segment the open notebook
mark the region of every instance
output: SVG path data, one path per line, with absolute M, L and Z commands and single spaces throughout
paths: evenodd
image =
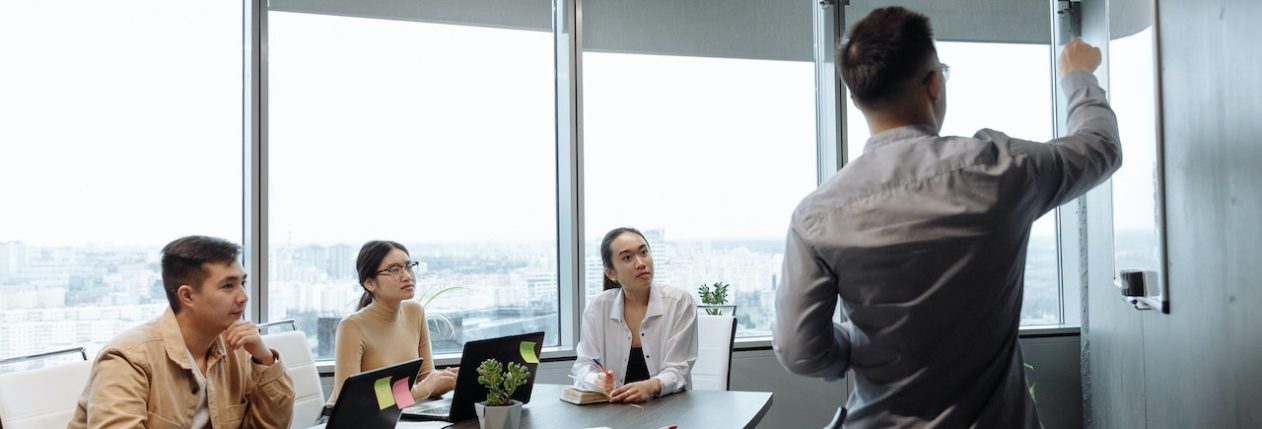
M 586 390 L 571 386 L 563 389 L 559 399 L 573 404 L 582 405 L 608 402 L 609 398 L 605 392 L 597 390 Z

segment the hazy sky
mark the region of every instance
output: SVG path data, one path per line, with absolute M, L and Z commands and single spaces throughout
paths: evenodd
M 1037 141 L 1047 141 L 1052 137 L 1053 124 L 1050 49 L 1049 45 L 946 42 L 936 43 L 940 61 L 950 66 L 950 75 L 947 85 L 947 114 L 941 135 L 973 136 L 976 131 L 985 128 L 996 129 L 1014 137 Z M 849 155 L 852 159 L 859 156 L 870 133 L 861 113 L 851 101 L 848 105 L 847 120 L 850 126 L 847 132 Z M 1055 235 L 1054 213 L 1049 213 L 1034 224 L 1032 235 L 1050 237 Z
M 269 18 L 269 226 L 273 242 L 359 242 L 373 238 L 419 241 L 552 240 L 556 226 L 552 37 L 549 33 L 272 12 Z M 200 233 L 239 239 L 241 230 L 242 160 L 241 33 L 239 4 L 215 1 L 161 9 L 147 3 L 9 2 L 0 16 L 0 58 L 15 59 L 0 69 L 0 202 L 0 239 L 52 244 L 95 242 L 160 245 L 183 234 Z M 813 69 L 810 63 L 598 53 L 584 53 L 585 211 L 589 238 L 620 224 L 667 231 L 669 238 L 781 238 L 795 203 L 815 186 Z M 987 126 L 1032 140 L 1051 136 L 1050 59 L 1047 46 L 939 43 L 942 60 L 952 65 L 946 133 L 968 135 Z M 1114 79 L 1114 98 L 1127 93 L 1142 108 L 1145 81 Z M 851 153 L 858 154 L 868 131 L 852 110 Z M 1114 47 L 1114 77 L 1130 62 L 1116 61 L 1121 48 Z M 1142 125 L 1133 132 L 1124 118 L 1124 137 L 1140 136 Z M 1143 161 L 1132 153 L 1128 145 L 1127 166 Z M 1049 222 L 1034 233 L 1051 234 Z
M 195 2 L 156 8 L 154 2 L 100 2 L 83 0 L 55 2 L 4 2 L 0 14 L 0 114 L 0 239 L 52 244 L 123 243 L 160 245 L 183 234 L 198 233 L 238 238 L 241 234 L 242 145 L 241 128 L 241 4 L 230 2 Z

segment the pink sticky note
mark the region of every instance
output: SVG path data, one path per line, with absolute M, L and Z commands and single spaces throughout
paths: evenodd
M 393 384 L 393 393 L 395 401 L 400 409 L 413 405 L 415 401 L 410 391 L 407 378 L 403 378 L 395 381 Z

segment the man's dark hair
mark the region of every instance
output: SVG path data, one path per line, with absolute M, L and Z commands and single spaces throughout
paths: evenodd
M 203 236 L 188 236 L 170 242 L 162 250 L 161 271 L 165 292 L 171 308 L 178 314 L 180 307 L 177 292 L 180 286 L 187 284 L 196 290 L 200 289 L 208 274 L 202 265 L 206 263 L 231 263 L 237 261 L 241 250 L 240 246 L 222 239 Z
M 849 34 L 849 39 L 838 52 L 837 59 L 841 76 L 855 99 L 862 105 L 868 107 L 881 106 L 897 99 L 905 88 L 916 80 L 936 51 L 929 19 L 924 15 L 899 7 L 888 7 L 875 10 L 854 25 Z

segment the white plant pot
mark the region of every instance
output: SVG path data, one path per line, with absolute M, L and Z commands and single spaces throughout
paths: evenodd
M 487 406 L 480 402 L 475 403 L 475 408 L 481 429 L 517 429 L 520 425 L 521 414 L 523 404 L 519 401 L 513 399 L 511 405 L 501 406 Z

